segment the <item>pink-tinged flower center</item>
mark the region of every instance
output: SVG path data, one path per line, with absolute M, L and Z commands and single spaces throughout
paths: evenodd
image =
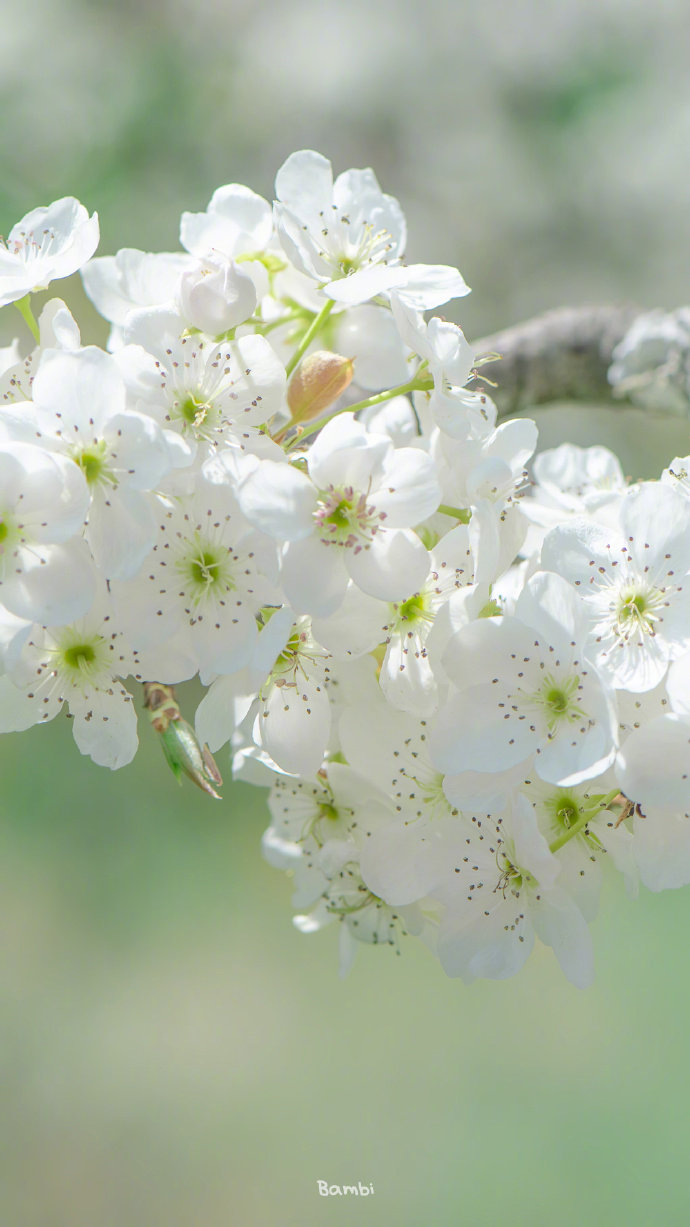
M 335 489 L 332 485 L 321 493 L 314 516 L 317 522 L 319 533 L 323 544 L 332 544 L 353 549 L 358 553 L 367 542 L 371 541 L 385 518 L 385 513 L 377 511 L 373 506 L 367 505 L 366 494 L 356 494 L 351 487 Z
M 12 255 L 19 257 L 26 263 L 39 257 L 50 251 L 55 240 L 55 233 L 51 228 L 46 228 L 37 235 L 35 231 L 22 232 L 20 239 L 15 237 L 11 242 L 1 237 L 0 245 Z

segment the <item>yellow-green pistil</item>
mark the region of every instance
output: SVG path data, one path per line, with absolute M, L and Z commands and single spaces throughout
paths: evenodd
M 655 631 L 654 625 L 659 617 L 659 611 L 664 605 L 665 596 L 661 590 L 642 584 L 631 584 L 620 591 L 616 606 L 616 630 L 621 639 L 627 640 L 629 636 L 639 633 L 653 635 Z
M 73 451 L 73 458 L 82 471 L 89 486 L 106 483 L 111 486 L 117 486 L 117 480 L 107 462 L 107 445 L 105 440 L 101 440 Z
M 542 710 L 549 733 L 553 734 L 561 721 L 573 722 L 587 716 L 575 699 L 579 686 L 579 676 L 574 674 L 562 679 L 556 679 L 550 673 L 544 677 L 541 687 L 531 698 L 532 703 Z
M 82 671 L 85 666 L 92 664 L 96 657 L 96 652 L 94 646 L 90 643 L 86 642 L 72 645 L 63 651 L 63 662 L 71 669 Z

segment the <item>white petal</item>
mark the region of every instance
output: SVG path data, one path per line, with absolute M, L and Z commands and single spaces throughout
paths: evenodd
M 643 811 L 675 811 L 682 815 L 690 816 L 690 717 L 669 714 L 660 716 L 643 725 L 626 739 L 618 753 L 617 776 L 622 790 L 629 799 L 639 804 Z
M 298 672 L 296 686 L 271 686 L 267 701 L 257 717 L 257 727 L 261 743 L 278 765 L 285 771 L 302 776 L 312 776 L 321 767 L 330 732 L 330 706 L 327 694 L 323 685 L 310 679 L 301 678 Z
M 536 572 L 527 582 L 516 603 L 515 616 L 539 632 L 549 644 L 556 648 L 562 660 L 571 660 L 575 652 L 581 651 L 589 629 L 589 622 L 585 605 L 578 597 L 572 586 L 560 575 L 550 572 Z
M 200 742 L 208 745 L 213 754 L 226 743 L 245 718 L 254 699 L 246 669 L 231 676 L 218 678 L 210 687 L 196 710 L 195 729 Z
M 678 888 L 690 884 L 690 820 L 686 814 L 664 812 L 650 808 L 643 819 L 635 816 L 632 849 L 642 882 L 648 889 L 655 891 Z
M 377 532 L 369 545 L 358 552 L 352 549 L 345 550 L 345 563 L 351 578 L 366 593 L 384 601 L 398 601 L 420 590 L 428 574 L 430 561 L 428 552 L 416 534 L 410 531 L 394 530 Z
M 471 293 L 458 269 L 451 266 L 416 264 L 406 266 L 407 278 L 404 284 L 399 287 L 398 292 L 403 300 L 419 311 L 425 311 Z
M 438 940 L 438 956 L 447 975 L 460 977 L 468 984 L 478 978 L 505 979 L 517 973 L 528 958 L 534 943 L 534 931 L 525 918 L 519 926 L 511 923 L 519 904 L 509 896 L 484 911 L 478 902 L 476 911 L 461 910 L 457 913 L 450 911 L 441 923 Z
M 431 757 L 438 769 L 445 773 L 456 774 L 466 771 L 489 772 L 507 770 L 528 758 L 538 746 L 540 738 L 538 731 L 524 718 L 521 722 L 508 703 L 498 706 L 505 692 L 484 684 L 471 687 L 456 695 L 439 711 L 431 740 Z
M 0 581 L 0 598 L 15 616 L 49 626 L 66 624 L 83 616 L 91 606 L 95 592 L 95 570 L 89 550 L 82 540 L 75 541 L 22 551 L 21 568 L 20 573 Z
M 121 487 L 116 491 L 112 491 L 107 501 L 100 495 L 94 499 L 90 511 L 86 537 L 98 565 L 108 579 L 127 579 L 135 576 L 144 559 L 154 544 L 156 529 L 156 521 L 149 498 L 138 491 Z
M 530 914 L 536 933 L 544 943 L 551 946 L 567 978 L 578 988 L 587 988 L 592 983 L 594 972 L 591 934 L 581 913 L 575 904 L 563 891 L 544 891 L 539 900 L 530 901 Z
M 309 613 L 317 617 L 328 617 L 338 609 L 344 598 L 347 589 L 348 575 L 342 556 L 345 551 L 333 546 L 327 546 L 313 536 L 300 541 L 290 542 L 286 548 L 282 559 L 281 580 L 284 592 L 292 608 L 298 613 Z
M 387 528 L 407 528 L 421 523 L 436 510 L 441 500 L 441 491 L 436 471 L 436 466 L 431 456 L 414 448 L 397 448 L 386 457 L 379 487 L 371 497 L 378 511 L 385 513 Z
M 388 604 L 376 600 L 363 593 L 357 586 L 350 582 L 344 599 L 338 608 L 327 618 L 312 618 L 312 631 L 317 641 L 337 658 L 357 657 L 370 652 L 382 641 L 389 610 Z
M 301 150 L 290 155 L 278 171 L 275 180 L 276 197 L 298 213 L 303 207 L 318 214 L 318 210 L 331 203 L 333 184 L 331 163 L 322 155 L 312 150 Z
M 254 526 L 281 541 L 299 541 L 309 536 L 314 530 L 313 514 L 316 507 L 316 491 L 306 475 L 287 463 L 263 460 L 243 479 L 238 494 L 238 500 L 243 513 Z
M 668 676 L 667 689 L 672 708 L 678 714 L 690 716 L 690 652 L 671 665 Z
M 63 704 L 53 695 L 47 696 L 47 701 L 42 697 L 15 686 L 9 678 L 0 676 L 0 733 L 24 731 L 38 723 L 53 719 Z
M 111 693 L 92 692 L 85 698 L 70 696 L 69 707 L 74 718 L 73 725 L 74 738 L 81 753 L 90 756 L 94 762 L 101 766 L 117 769 L 132 761 L 138 748 L 136 712 L 131 697 L 123 687 L 115 685 Z

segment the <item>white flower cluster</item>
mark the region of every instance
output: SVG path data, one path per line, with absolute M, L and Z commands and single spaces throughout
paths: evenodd
M 339 921 L 343 969 L 359 942 L 397 944 L 404 933 L 422 936 L 451 976 L 504 978 L 520 970 L 537 939 L 552 947 L 569 979 L 585 986 L 593 973 L 590 932 L 607 860 L 634 890 L 690 883 L 690 458 L 675 460 L 659 481 L 628 486 L 612 453 L 566 445 L 535 458 L 530 492 L 525 471 L 536 447 L 536 427 L 525 419 L 500 424 L 480 377 L 481 362 L 457 325 L 423 313 L 468 292 L 456 268 L 404 264 L 405 217 L 369 170 L 351 170 L 334 179 L 325 157 L 302 150 L 278 172 L 274 206 L 239 184 L 219 188 L 204 213 L 182 215 L 181 253 L 153 254 L 131 249 L 93 260 L 98 225 L 74 199 L 34 211 L 14 227 L 0 256 L 0 295 L 19 306 L 39 344 L 25 359 L 14 344 L 0 356 L 0 732 L 51 720 L 66 703 L 80 751 L 112 769 L 131 761 L 137 746 L 136 716 L 127 678 L 158 684 L 158 728 L 175 718 L 169 687 L 197 675 L 207 690 L 195 717 L 199 771 L 215 781 L 210 753 L 231 742 L 236 776 L 271 786 L 265 856 L 294 875 L 297 926 L 305 932 Z M 28 295 L 81 266 L 88 295 L 112 326 L 108 351 L 84 345 L 64 303 L 51 300 L 35 326 Z

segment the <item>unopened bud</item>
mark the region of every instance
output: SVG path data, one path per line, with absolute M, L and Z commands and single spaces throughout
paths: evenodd
M 217 799 L 221 799 L 213 785 L 222 785 L 222 780 L 216 764 L 207 746 L 200 745 L 192 728 L 183 718 L 172 686 L 147 682 L 144 686 L 144 704 L 148 711 L 153 728 L 159 733 L 163 750 L 168 764 L 180 783 L 183 773 L 203 791 Z
M 224 333 L 244 322 L 254 311 L 257 301 L 256 289 L 251 277 L 221 253 L 214 253 L 181 276 L 178 293 L 178 303 L 181 315 L 189 325 L 215 337 Z
M 315 351 L 303 360 L 293 375 L 288 388 L 287 398 L 293 423 L 311 420 L 338 399 L 352 381 L 354 370 L 353 360 L 329 351 Z

